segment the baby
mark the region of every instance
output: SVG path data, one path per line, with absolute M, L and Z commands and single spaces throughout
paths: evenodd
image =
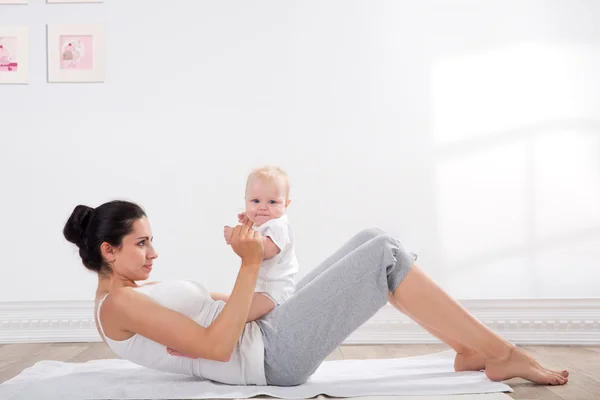
M 291 201 L 289 197 L 289 179 L 286 173 L 277 167 L 262 167 L 252 171 L 247 178 L 245 196 L 246 211 L 237 216 L 240 223 L 246 215 L 254 223 L 253 227 L 261 236 L 263 243 L 264 251 L 263 262 L 260 269 L 254 296 L 247 321 L 259 319 L 287 300 L 295 292 L 295 276 L 298 271 L 298 262 L 296 258 L 294 245 L 295 239 L 291 224 L 286 213 L 288 207 Z M 233 227 L 225 226 L 224 231 L 225 240 L 229 245 Z M 227 301 L 228 296 L 213 294 L 213 299 Z

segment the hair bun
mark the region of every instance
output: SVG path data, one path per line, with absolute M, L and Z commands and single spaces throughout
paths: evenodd
M 64 237 L 70 242 L 75 244 L 80 248 L 85 248 L 86 246 L 87 229 L 89 225 L 94 209 L 88 206 L 82 205 L 77 205 L 68 220 L 63 230 Z

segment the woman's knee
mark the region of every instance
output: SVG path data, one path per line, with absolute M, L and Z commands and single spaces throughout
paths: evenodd
M 398 239 L 388 234 L 383 234 L 374 239 L 374 243 L 381 253 L 383 258 L 390 261 L 382 263 L 387 267 L 388 281 L 388 290 L 393 291 L 406 276 L 416 260 L 416 255 L 407 251 L 402 245 Z
M 399 242 L 395 237 L 390 234 L 383 231 L 373 238 L 379 245 L 387 247 L 401 247 L 401 246 Z
M 373 226 L 361 230 L 357 235 L 357 236 L 361 241 L 366 242 L 377 237 L 381 235 L 386 235 L 387 233 L 382 229 L 378 227 L 374 226 Z
M 384 233 L 379 235 L 373 239 L 374 245 L 384 252 L 384 253 L 392 255 L 396 260 L 405 264 L 412 264 L 416 258 L 416 254 L 408 252 L 403 246 L 398 239 L 391 235 L 386 233 Z

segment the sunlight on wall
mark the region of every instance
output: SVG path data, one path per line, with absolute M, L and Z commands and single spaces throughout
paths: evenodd
M 597 73 L 600 69 L 600 51 L 597 47 L 586 45 L 552 45 L 540 43 L 521 43 L 478 54 L 461 56 L 436 62 L 431 71 L 433 137 L 437 145 L 480 136 L 492 132 L 500 132 L 552 121 L 599 118 L 600 102 L 600 79 Z
M 456 287 L 469 296 L 480 297 L 535 295 L 551 297 L 557 274 L 569 273 L 564 282 L 571 282 L 570 294 L 575 296 L 577 292 L 600 295 L 597 285 L 599 258 L 579 258 L 574 254 L 582 248 L 600 248 L 600 76 L 594 71 L 600 71 L 600 48 L 581 45 L 553 45 L 538 43 L 523 43 L 483 53 L 442 60 L 432 67 L 431 82 L 433 140 L 437 156 L 436 183 L 440 244 L 450 289 Z M 489 289 L 484 293 L 477 288 L 465 289 L 464 281 L 470 277 Z M 569 263 L 569 255 L 579 262 L 575 265 Z M 495 282 L 498 293 L 489 293 Z

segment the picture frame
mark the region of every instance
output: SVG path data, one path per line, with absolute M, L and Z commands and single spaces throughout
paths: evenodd
M 0 26 L 0 84 L 29 84 L 29 28 L 26 26 Z
M 53 25 L 47 24 L 48 82 L 71 82 L 75 83 L 92 82 L 105 82 L 105 49 L 104 26 L 100 24 L 76 25 Z
M 47 0 L 47 3 L 50 4 L 71 3 L 102 3 L 105 1 L 103 0 Z
M 0 5 L 21 5 L 28 4 L 29 0 L 0 0 Z

